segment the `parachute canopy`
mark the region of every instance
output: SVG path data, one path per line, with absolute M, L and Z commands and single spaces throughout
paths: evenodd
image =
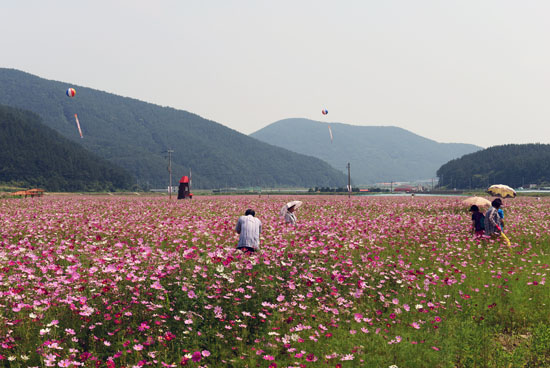
M 322 112 L 323 115 L 327 115 L 328 114 L 328 110 L 327 109 L 323 109 Z
M 69 97 L 74 97 L 76 93 L 75 89 L 73 88 L 68 88 L 66 92 L 66 95 Z

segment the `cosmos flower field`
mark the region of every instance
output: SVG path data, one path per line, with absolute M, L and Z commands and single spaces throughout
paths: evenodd
M 550 200 L 529 198 L 505 199 L 506 232 L 512 243 L 511 248 L 499 241 L 472 238 L 470 213 L 453 197 L 296 197 L 270 196 L 198 197 L 188 202 L 156 197 L 123 197 L 49 196 L 41 198 L 0 199 L 0 367 L 319 367 L 550 367 L 550 293 L 546 281 L 550 265 Z M 261 252 L 248 255 L 234 249 L 238 240 L 234 224 L 247 208 L 253 208 L 263 225 Z M 305 201 L 297 212 L 298 226 L 285 226 L 277 213 L 282 205 L 291 198 Z

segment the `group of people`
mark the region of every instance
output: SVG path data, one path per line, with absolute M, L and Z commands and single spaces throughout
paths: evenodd
M 502 209 L 502 200 L 499 197 L 491 202 L 491 206 L 484 215 L 477 205 L 473 205 L 469 208 L 472 213 L 472 231 L 477 237 L 486 236 L 494 237 L 505 236 L 502 232 L 504 227 L 504 213 Z M 238 219 L 235 230 L 239 237 L 237 249 L 249 252 L 259 251 L 260 237 L 262 226 L 261 221 L 255 217 L 255 211 L 252 209 L 247 209 L 244 215 Z M 295 226 L 297 221 L 295 213 L 296 206 L 292 205 L 282 209 L 282 213 L 285 223 Z
M 502 200 L 500 198 L 496 198 L 491 202 L 491 206 L 484 215 L 477 205 L 473 205 L 469 208 L 472 213 L 472 232 L 477 236 L 482 236 L 484 235 L 494 237 L 501 236 L 504 226 L 504 213 L 501 208 L 502 204 Z
M 246 209 L 244 216 L 240 216 L 237 222 L 235 230 L 238 235 L 239 233 L 239 241 L 236 248 L 247 252 L 254 252 L 259 250 L 260 241 L 260 237 L 262 226 L 261 221 L 255 217 L 255 211 L 252 209 Z M 297 219 L 295 213 L 296 205 L 291 205 L 282 213 L 286 224 L 289 224 L 295 226 Z

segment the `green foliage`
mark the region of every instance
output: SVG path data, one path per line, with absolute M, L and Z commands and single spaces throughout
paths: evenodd
M 533 353 L 533 360 L 534 366 L 550 366 L 550 325 L 544 324 L 539 324 L 534 328 L 533 333 L 532 340 L 531 349 Z
M 351 165 L 352 180 L 355 185 L 389 181 L 401 181 L 433 178 L 438 167 L 449 160 L 479 150 L 480 147 L 468 144 L 458 144 L 440 143 L 422 137 L 401 128 L 389 126 L 355 126 L 337 123 L 330 123 L 334 138 L 331 143 L 327 124 L 304 119 L 286 119 L 274 123 L 250 135 L 265 142 L 297 152 L 322 159 L 343 172 L 347 173 L 346 166 L 349 161 Z
M 245 187 L 250 186 L 274 187 L 278 186 L 309 187 L 317 185 L 336 186 L 346 182 L 345 177 L 325 162 L 315 158 L 298 154 L 260 142 L 219 124 L 188 112 L 160 106 L 91 89 L 72 85 L 76 90 L 76 96 L 70 99 L 64 94 L 68 84 L 42 79 L 20 71 L 0 68 L 0 103 L 33 111 L 42 117 L 44 124 L 96 154 L 126 169 L 136 177 L 140 187 L 166 187 L 168 180 L 166 149 L 173 149 L 172 170 L 175 180 L 193 170 L 193 188 Z M 73 119 L 77 112 L 83 131 L 84 139 L 80 139 Z
M 124 170 L 104 160 L 97 157 L 76 144 L 64 138 L 56 132 L 42 124 L 39 117 L 33 113 L 0 105 L 0 162 L 0 182 L 15 184 L 20 187 L 40 187 L 50 191 L 110 191 L 129 188 L 133 182 L 131 175 Z
M 519 187 L 530 184 L 542 184 L 550 181 L 550 144 L 526 144 L 516 145 L 510 144 L 508 145 L 496 146 L 455 159 L 441 166 L 437 172 L 439 179 L 439 185 L 443 187 L 462 188 L 485 188 L 493 184 L 505 184 L 515 187 Z

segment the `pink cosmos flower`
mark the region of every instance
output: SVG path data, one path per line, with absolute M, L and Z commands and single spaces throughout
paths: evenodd
M 59 361 L 58 364 L 59 367 L 70 367 L 73 363 L 72 361 L 68 359 L 66 359 Z
M 192 354 L 192 358 L 191 358 L 193 362 L 199 362 L 201 360 L 202 356 L 201 352 L 197 351 Z
M 306 361 L 310 362 L 314 362 L 318 360 L 318 358 L 313 354 L 311 353 L 306 356 Z

